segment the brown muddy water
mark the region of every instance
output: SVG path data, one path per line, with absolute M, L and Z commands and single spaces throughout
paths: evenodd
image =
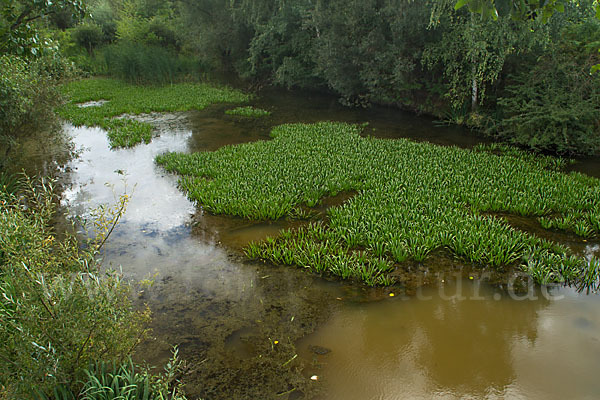
M 97 205 L 116 202 L 114 197 L 126 192 L 132 195 L 126 213 L 107 244 L 103 255 L 105 267 L 121 268 L 126 276 L 135 280 L 150 279 L 155 283 L 139 294 L 138 304 L 148 303 L 154 314 L 152 339 L 138 347 L 136 358 L 158 366 L 169 358 L 171 345 L 177 345 L 189 368 L 185 376 L 189 398 L 220 399 L 457 399 L 461 398 L 588 399 L 600 398 L 600 296 L 581 294 L 569 288 L 522 287 L 525 278 L 513 275 L 499 279 L 484 271 L 476 271 L 442 254 L 415 268 L 411 285 L 373 289 L 318 277 L 297 269 L 245 261 L 239 249 L 246 243 L 272 235 L 289 224 L 284 221 L 254 223 L 240 219 L 209 215 L 189 202 L 176 186 L 177 178 L 153 164 L 155 155 L 168 151 L 210 151 L 226 145 L 268 138 L 270 127 L 281 123 L 332 120 L 370 123 L 366 133 L 386 137 L 408 137 L 440 144 L 469 147 L 482 141 L 463 129 L 435 127 L 433 121 L 386 109 L 360 111 L 341 108 L 335 99 L 309 94 L 294 95 L 267 91 L 254 105 L 273 111 L 270 117 L 254 120 L 224 115 L 225 106 L 190 113 L 144 116 L 158 127 L 153 142 L 130 149 L 111 150 L 102 129 L 65 127 L 80 155 L 65 167 L 63 204 L 71 215 L 87 216 Z M 566 236 L 562 239 L 588 255 L 599 253 L 600 245 Z M 517 221 L 528 229 L 538 229 L 533 222 Z M 520 282 L 519 290 L 510 289 L 513 282 Z

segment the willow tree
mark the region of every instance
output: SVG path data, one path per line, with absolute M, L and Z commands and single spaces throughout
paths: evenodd
M 503 70 L 507 57 L 513 54 L 519 54 L 529 51 L 532 46 L 545 39 L 544 28 L 534 21 L 516 21 L 508 17 L 498 17 L 496 21 L 479 17 L 462 9 L 455 10 L 455 0 L 442 0 L 433 2 L 429 29 L 441 31 L 441 39 L 428 44 L 423 53 L 423 63 L 429 68 L 441 68 L 447 85 L 447 95 L 453 108 L 460 111 L 470 106 L 471 112 L 484 103 L 487 88 L 496 82 Z
M 480 14 L 483 19 L 492 19 L 497 20 L 499 16 L 509 16 L 516 20 L 540 20 L 545 23 L 553 16 L 556 11 L 564 12 L 566 6 L 574 6 L 579 7 L 581 2 L 577 0 L 457 0 L 455 4 L 456 11 L 466 6 L 472 13 Z M 593 0 L 596 19 L 600 20 L 600 0 Z M 591 67 L 592 73 L 600 71 L 600 64 L 596 64 Z M 588 4 L 583 4 L 584 9 Z M 587 0 L 582 3 L 589 3 Z

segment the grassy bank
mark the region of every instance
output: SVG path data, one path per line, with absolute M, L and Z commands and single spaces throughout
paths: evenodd
M 152 137 L 152 125 L 127 118 L 114 118 L 124 115 L 132 115 L 156 112 L 173 112 L 193 110 L 201 110 L 212 104 L 221 103 L 239 103 L 248 101 L 250 96 L 230 88 L 213 86 L 201 83 L 183 83 L 165 86 L 143 86 L 127 84 L 117 80 L 102 78 L 93 78 L 72 82 L 62 87 L 62 91 L 71 101 L 59 110 L 60 116 L 78 126 L 98 126 L 106 130 L 112 147 L 130 147 L 142 142 L 149 143 Z M 93 101 L 107 101 L 97 106 L 79 107 L 78 104 Z
M 187 154 L 170 153 L 157 157 L 157 163 L 182 175 L 180 185 L 190 198 L 214 213 L 233 215 L 251 219 L 275 219 L 296 213 L 300 205 L 312 207 L 324 196 L 354 190 L 359 193 L 343 205 L 329 209 L 326 223 L 311 224 L 301 229 L 283 232 L 279 237 L 250 245 L 246 250 L 249 257 L 267 259 L 277 263 L 298 265 L 314 271 L 361 280 L 371 285 L 392 283 L 393 270 L 407 260 L 423 261 L 434 250 L 442 247 L 470 262 L 499 267 L 519 262 L 539 283 L 597 279 L 598 267 L 592 268 L 581 258 L 573 256 L 567 248 L 513 228 L 502 218 L 482 214 L 486 212 L 502 212 L 539 217 L 543 222 L 559 220 L 564 222 L 564 228 L 588 236 L 600 233 L 600 181 L 581 174 L 559 172 L 565 162 L 551 157 L 536 157 L 517 151 L 485 147 L 469 150 L 400 140 L 386 140 L 360 136 L 361 126 L 338 123 L 281 125 L 272 131 L 273 140 L 225 147 L 214 152 Z

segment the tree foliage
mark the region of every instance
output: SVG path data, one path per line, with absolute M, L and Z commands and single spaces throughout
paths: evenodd
M 531 69 L 523 70 L 511 77 L 506 87 L 506 91 L 498 101 L 498 111 L 501 117 L 493 128 L 494 134 L 515 144 L 558 153 L 576 153 L 593 154 L 600 146 L 600 75 L 590 73 L 590 67 L 600 61 L 595 50 L 600 38 L 600 22 L 591 20 L 584 23 L 569 26 L 562 31 L 560 41 L 553 43 L 551 51 L 539 58 Z M 588 37 L 589 42 L 581 42 L 580 37 Z
M 541 18 L 545 22 L 557 11 L 564 12 L 565 4 L 570 0 L 457 0 L 455 6 L 456 10 L 466 6 L 471 12 L 480 14 L 485 19 L 511 16 L 514 19 L 520 20 Z
M 61 12 L 81 17 L 85 15 L 85 8 L 82 0 L 3 0 L 0 6 L 0 52 L 9 52 L 21 55 L 38 55 L 49 44 L 40 35 L 35 23 L 39 21 Z
M 484 104 L 487 87 L 496 82 L 503 70 L 507 59 L 510 55 L 526 53 L 544 35 L 531 30 L 540 27 L 530 23 L 516 23 L 508 18 L 501 18 L 497 21 L 483 20 L 463 11 L 454 12 L 452 8 L 454 0 L 449 1 L 438 1 L 433 8 L 431 16 L 431 28 L 441 30 L 442 34 L 440 39 L 428 45 L 425 49 L 423 61 L 430 69 L 438 65 L 442 70 L 448 86 L 447 94 L 453 107 L 459 109 L 471 100 L 472 109 Z

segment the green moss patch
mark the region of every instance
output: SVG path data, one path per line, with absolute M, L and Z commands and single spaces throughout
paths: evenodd
M 59 114 L 65 119 L 70 121 L 76 126 L 98 126 L 106 130 L 112 147 L 130 147 L 142 142 L 149 143 L 152 135 L 152 125 L 128 119 L 113 119 L 124 114 L 134 115 L 155 112 L 172 112 L 194 110 L 201 110 L 212 104 L 221 103 L 237 103 L 249 101 L 250 96 L 236 90 L 225 87 L 217 87 L 206 84 L 194 83 L 183 83 L 166 86 L 140 86 L 128 84 L 113 79 L 93 78 L 72 82 L 62 87 L 63 93 L 69 97 L 71 102 L 59 109 Z M 85 107 L 80 107 L 76 104 L 101 100 L 108 100 L 99 106 Z
M 532 157 L 525 153 L 493 154 L 483 148 L 474 151 L 414 142 L 402 139 L 392 140 L 360 136 L 361 126 L 340 123 L 325 122 L 314 124 L 293 124 L 278 126 L 272 132 L 273 140 L 224 147 L 216 151 L 191 154 L 167 153 L 155 160 L 166 169 L 181 174 L 180 185 L 190 198 L 214 213 L 239 216 L 250 219 L 276 219 L 294 213 L 299 205 L 315 206 L 322 197 L 353 190 L 358 193 L 344 204 L 329 209 L 325 223 L 311 224 L 303 228 L 284 232 L 278 237 L 249 245 L 245 252 L 252 258 L 268 259 L 276 263 L 296 265 L 315 271 L 363 281 L 371 285 L 392 283 L 392 271 L 406 260 L 424 261 L 433 250 L 444 248 L 464 259 L 482 265 L 498 267 L 518 263 L 538 281 L 543 283 L 598 279 L 598 262 L 573 256 L 568 248 L 513 228 L 502 218 L 486 215 L 482 212 L 502 212 L 545 218 L 576 214 L 587 224 L 586 232 L 592 235 L 600 234 L 600 180 L 577 173 L 566 174 L 559 170 L 563 163 L 548 157 Z

